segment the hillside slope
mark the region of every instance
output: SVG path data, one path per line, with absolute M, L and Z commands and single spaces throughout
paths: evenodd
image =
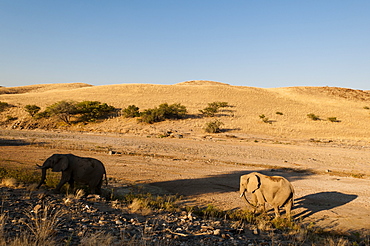
M 134 120 L 120 117 L 108 120 L 104 124 L 98 123 L 92 123 L 85 126 L 79 126 L 79 130 L 102 131 L 146 133 L 150 131 L 169 128 L 183 133 L 202 134 L 204 125 L 213 119 L 199 117 L 199 109 L 205 108 L 209 102 L 220 101 L 227 102 L 231 106 L 219 114 L 217 118 L 224 123 L 223 127 L 226 133 L 241 136 L 262 136 L 281 139 L 309 139 L 369 142 L 370 130 L 368 124 L 370 120 L 370 110 L 363 108 L 370 105 L 370 93 L 366 91 L 327 87 L 306 87 L 272 88 L 267 89 L 242 86 L 233 86 L 217 82 L 207 81 L 189 81 L 173 85 L 133 84 L 127 84 L 96 86 L 91 86 L 84 84 L 66 84 L 38 85 L 33 87 L 38 89 L 24 91 L 25 87 L 1 88 L 0 92 L 5 90 L 12 91 L 14 94 L 0 94 L 0 101 L 16 106 L 2 112 L 0 120 L 4 122 L 8 116 L 17 117 L 17 121 L 25 121 L 30 118 L 22 108 L 28 104 L 35 104 L 44 109 L 48 106 L 60 100 L 69 100 L 80 101 L 87 100 L 104 102 L 117 108 L 124 108 L 133 104 L 137 106 L 142 110 L 155 107 L 162 103 L 180 103 L 186 106 L 191 117 L 177 121 L 169 121 L 148 125 L 139 124 Z M 311 113 L 317 115 L 322 119 L 315 122 L 306 116 Z M 259 118 L 263 114 L 269 119 L 269 123 L 265 123 Z M 329 121 L 328 117 L 336 117 L 338 121 L 334 122 Z M 16 89 L 23 92 L 16 94 Z

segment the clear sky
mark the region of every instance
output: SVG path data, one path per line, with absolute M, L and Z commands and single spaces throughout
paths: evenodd
M 211 80 L 236 85 L 270 88 L 292 86 L 332 86 L 370 90 L 370 0 L 181 0 L 9 0 L 0 0 L 0 86 L 15 86 L 50 83 L 81 82 L 95 85 L 133 83 L 174 84 L 189 80 Z

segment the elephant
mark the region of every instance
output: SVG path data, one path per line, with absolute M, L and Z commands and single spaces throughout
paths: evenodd
M 274 210 L 276 218 L 280 216 L 279 208 L 284 206 L 286 211 L 286 215 L 290 218 L 290 214 L 293 203 L 294 190 L 292 184 L 288 180 L 283 177 L 279 176 L 269 176 L 261 174 L 262 173 L 253 172 L 248 174 L 240 176 L 240 197 L 244 196 L 245 200 L 252 206 L 257 210 L 260 205 L 265 212 L 265 204 L 266 202 L 272 206 Z M 246 197 L 245 191 L 246 192 L 252 193 L 252 198 L 250 203 Z
M 54 154 L 46 159 L 42 166 L 38 165 L 37 164 L 37 168 L 42 170 L 42 176 L 40 182 L 36 188 L 38 189 L 43 184 L 45 184 L 46 174 L 47 169 L 52 168 L 52 172 L 62 172 L 61 180 L 55 189 L 55 193 L 59 193 L 61 188 L 64 184 L 68 182 L 72 191 L 74 188 L 74 182 L 85 184 L 89 186 L 91 193 L 95 193 L 101 195 L 101 188 L 103 181 L 103 177 L 105 174 L 105 180 L 106 184 L 108 184 L 106 172 L 105 168 L 102 162 L 96 159 L 92 158 L 82 157 L 76 156 L 72 154 Z

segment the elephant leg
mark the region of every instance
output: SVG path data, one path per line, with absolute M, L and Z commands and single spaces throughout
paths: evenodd
M 280 217 L 279 206 L 275 206 L 277 205 L 273 206 L 275 214 L 276 219 L 277 218 Z
M 289 219 L 291 216 L 291 209 L 293 205 L 293 199 L 291 199 L 286 203 L 285 207 L 286 213 L 286 215 Z
M 58 185 L 56 186 L 55 191 L 56 193 L 60 193 L 60 190 L 62 186 L 71 180 L 71 178 L 69 174 L 64 172 L 62 172 L 62 176 L 60 181 Z
M 69 185 L 69 191 L 70 189 L 73 193 L 74 191 L 74 180 L 72 178 L 68 181 Z
M 103 180 L 102 178 L 96 187 L 96 194 L 101 195 L 102 193 L 101 187 L 103 182 Z
M 56 187 L 55 189 L 55 193 L 60 193 L 60 190 L 63 185 L 67 183 L 67 181 L 62 179 L 61 179 L 59 183 Z

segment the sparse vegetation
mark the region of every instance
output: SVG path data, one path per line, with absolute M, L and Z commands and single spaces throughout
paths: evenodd
M 116 109 L 112 106 L 110 106 L 105 103 L 101 103 L 98 101 L 84 101 L 76 104 L 75 107 L 76 109 L 75 114 L 79 115 L 79 121 L 86 122 L 90 122 L 95 121 L 98 119 L 105 117 L 114 111 Z
M 53 104 L 51 106 L 47 107 L 46 111 L 53 115 L 57 116 L 58 118 L 64 122 L 69 125 L 71 124 L 71 118 L 75 113 L 76 115 L 76 102 L 63 100 Z
M 206 123 L 206 125 L 204 129 L 207 133 L 217 133 L 221 132 L 221 128 L 220 128 L 223 124 L 224 123 L 218 120 L 216 120 Z
M 129 105 L 127 108 L 123 109 L 122 113 L 124 117 L 129 118 L 133 118 L 138 117 L 140 116 L 139 107 L 138 107 L 134 105 Z
M 8 103 L 4 102 L 1 102 L 0 100 L 0 112 L 4 111 L 6 108 L 10 106 Z
M 187 111 L 185 106 L 182 105 L 178 103 L 176 104 L 169 105 L 166 103 L 164 103 L 155 108 L 151 109 L 147 109 L 140 114 L 140 117 L 139 122 L 142 122 L 151 124 L 169 119 L 179 119 L 185 116 Z
M 338 117 L 330 117 L 329 116 L 328 121 L 333 122 L 338 122 L 340 121 L 336 118 Z
M 262 115 L 259 115 L 259 117 L 264 123 L 268 123 L 271 124 L 272 122 L 268 119 L 270 118 L 266 117 L 263 113 Z
M 214 117 L 215 115 L 219 110 L 219 108 L 223 107 L 227 107 L 229 106 L 227 102 L 211 102 L 213 103 L 208 103 L 208 107 L 207 107 L 203 109 L 198 111 L 200 112 L 206 117 Z
M 26 105 L 25 107 L 25 111 L 30 114 L 31 117 L 33 117 L 39 112 L 41 108 L 39 106 L 35 105 Z
M 307 113 L 307 117 L 315 121 L 316 121 L 320 120 L 319 116 L 316 115 L 312 113 L 308 114 Z
M 283 115 L 283 113 L 278 111 L 278 112 L 275 113 L 278 115 Z
M 9 115 L 6 117 L 6 120 L 7 122 L 16 120 L 19 118 Z

